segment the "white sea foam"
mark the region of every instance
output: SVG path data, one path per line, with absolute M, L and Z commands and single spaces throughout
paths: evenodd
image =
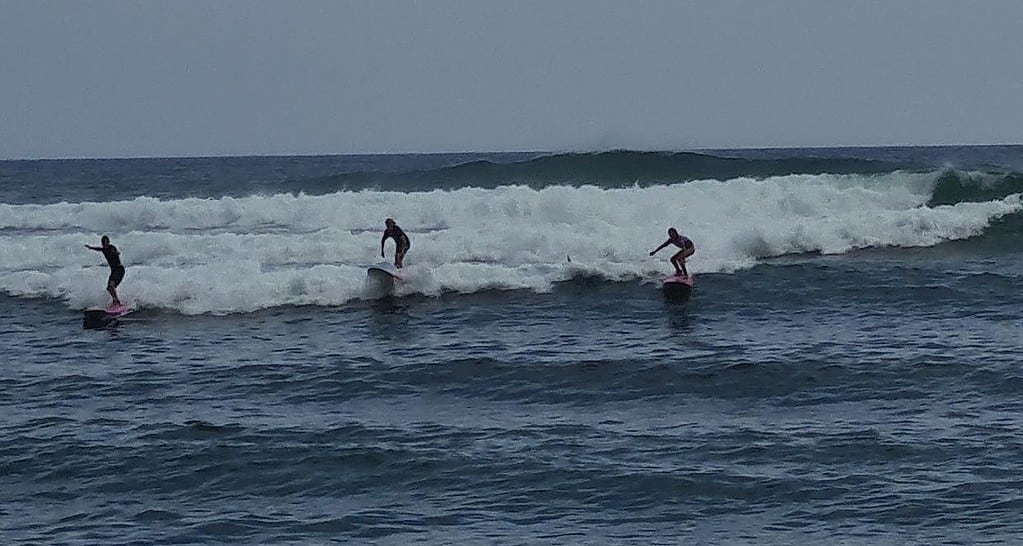
M 936 175 L 897 172 L 885 175 L 797 175 L 757 180 L 744 178 L 641 188 L 553 187 L 537 190 L 522 186 L 413 193 L 366 191 L 315 196 L 281 195 L 240 198 L 163 200 L 142 198 L 122 202 L 0 206 L 0 289 L 10 294 L 61 298 L 74 308 L 105 302 L 104 284 L 108 271 L 100 254 L 83 248 L 84 244 L 97 245 L 100 234 L 108 234 L 121 251 L 128 272 L 120 290 L 125 299 L 187 313 L 233 313 L 283 305 L 338 305 L 367 296 L 365 267 L 382 262 L 379 251 L 384 218 L 393 217 L 410 234 L 412 245 L 403 274 L 410 280 L 400 289 L 432 295 L 451 290 L 469 292 L 491 288 L 549 290 L 553 283 L 581 274 L 596 274 L 612 279 L 654 279 L 669 270 L 670 248 L 651 258 L 648 253 L 666 238 L 666 227 L 674 226 L 694 240 L 698 249 L 689 262 L 694 272 L 730 272 L 754 266 L 762 258 L 802 252 L 844 253 L 857 248 L 888 246 L 916 247 L 980 235 L 993 219 L 1022 210 L 1019 195 L 988 202 L 926 207 Z M 387 259 L 393 255 L 393 242 L 387 242 Z

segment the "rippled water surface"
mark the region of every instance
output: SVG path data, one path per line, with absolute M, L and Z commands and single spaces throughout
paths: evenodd
M 1019 256 L 963 256 L 937 249 L 915 254 L 895 251 L 778 260 L 739 274 L 699 276 L 693 298 L 685 305 L 664 301 L 654 284 L 581 278 L 559 284 L 552 292 L 500 291 L 363 301 L 337 307 L 283 307 L 250 314 L 189 316 L 145 308 L 113 330 L 83 331 L 77 314 L 47 299 L 0 298 L 5 315 L 0 440 L 2 534 L 8 542 L 70 543 L 171 542 L 313 543 L 330 541 L 468 543 L 807 543 L 839 538 L 842 543 L 1009 543 L 1023 534 L 1021 402 L 1019 278 L 989 273 Z

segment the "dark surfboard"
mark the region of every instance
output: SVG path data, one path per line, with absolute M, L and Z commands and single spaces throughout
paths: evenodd
M 99 329 L 108 327 L 114 325 L 123 317 L 134 311 L 130 306 L 120 305 L 121 306 L 103 308 L 99 307 L 86 308 L 83 312 L 83 328 L 88 329 Z
M 367 282 L 368 296 L 372 298 L 376 298 L 393 295 L 396 284 L 404 281 L 400 276 L 385 269 L 378 267 L 371 267 L 367 269 Z
M 378 267 L 371 267 L 367 269 L 367 275 L 375 280 L 395 282 L 404 280 L 400 276 L 385 269 Z
M 666 298 L 673 301 L 687 301 L 692 293 L 693 287 L 693 276 L 674 275 L 665 278 L 662 282 L 662 290 Z

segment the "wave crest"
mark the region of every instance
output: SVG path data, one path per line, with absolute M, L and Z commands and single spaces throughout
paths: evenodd
M 1022 210 L 1018 193 L 994 199 L 934 204 L 935 189 L 947 183 L 947 173 L 896 172 L 876 175 L 829 174 L 691 181 L 686 183 L 610 188 L 588 185 L 472 187 L 419 192 L 345 191 L 322 195 L 284 194 L 238 198 L 180 199 L 137 198 L 120 202 L 0 206 L 0 290 L 12 295 L 61 298 L 76 309 L 105 301 L 103 257 L 82 247 L 106 232 L 120 249 L 128 271 L 120 293 L 140 304 L 190 313 L 234 313 L 284 305 L 338 305 L 365 297 L 365 267 L 379 263 L 382 219 L 393 216 L 414 240 L 407 259 L 405 293 L 435 294 L 500 289 L 551 290 L 558 282 L 590 276 L 611 280 L 656 280 L 668 270 L 668 251 L 652 258 L 647 253 L 664 240 L 666 228 L 673 225 L 696 241 L 697 253 L 688 261 L 694 272 L 731 272 L 752 267 L 765 258 L 805 252 L 840 253 L 867 247 L 918 247 L 983 235 L 993 222 Z

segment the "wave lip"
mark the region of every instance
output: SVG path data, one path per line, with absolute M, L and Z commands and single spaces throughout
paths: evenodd
M 1007 173 L 986 171 L 963 171 L 951 169 L 947 169 L 938 176 L 931 197 L 928 202 L 928 206 L 951 205 L 963 202 L 980 202 L 1004 199 L 1010 195 L 1023 193 L 1023 174 L 1016 172 Z

